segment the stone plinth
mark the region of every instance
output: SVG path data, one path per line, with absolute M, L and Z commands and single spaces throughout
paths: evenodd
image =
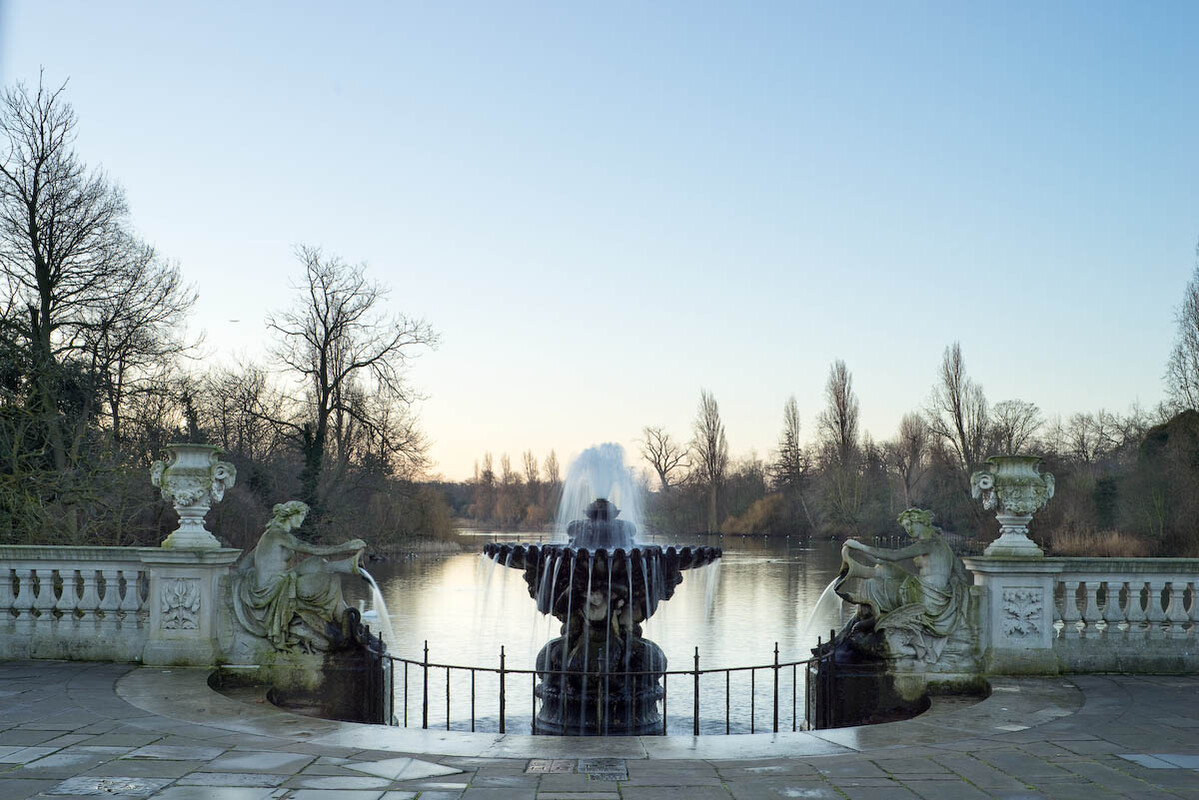
M 204 666 L 219 663 L 223 654 L 218 639 L 218 621 L 225 605 L 222 583 L 242 551 L 235 549 L 186 550 L 163 548 L 140 548 L 141 559 L 149 573 L 149 590 L 147 604 L 149 608 L 148 633 L 142 656 L 143 663 L 150 665 Z
M 1037 558 L 969 557 L 962 560 L 972 573 L 982 601 L 980 648 L 985 672 L 992 674 L 1056 674 L 1060 669 L 1053 649 L 1055 636 L 1054 622 L 1055 616 L 1054 589 L 1056 576 L 1062 572 L 1060 560 Z

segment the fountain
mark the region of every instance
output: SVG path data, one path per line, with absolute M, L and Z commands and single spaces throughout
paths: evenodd
M 541 614 L 551 614 L 562 622 L 561 635 L 548 642 L 536 657 L 538 680 L 535 693 L 542 702 L 535 720 L 535 733 L 555 735 L 634 735 L 662 733 L 662 721 L 657 705 L 664 695 L 660 681 L 668 660 L 658 645 L 642 636 L 642 625 L 682 582 L 682 571 L 714 563 L 723 553 L 719 547 L 664 547 L 636 543 L 636 524 L 617 518 L 621 512 L 610 497 L 598 497 L 585 507 L 584 518 L 571 520 L 566 526 L 567 544 L 487 543 L 484 554 L 505 567 L 523 570 L 529 592 Z M 592 465 L 613 454 L 602 450 L 588 452 L 601 458 L 588 460 Z M 568 498 L 576 495 L 569 477 L 563 507 L 568 507 Z

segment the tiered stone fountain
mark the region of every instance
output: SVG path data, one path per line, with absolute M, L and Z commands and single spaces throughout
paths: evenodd
M 552 614 L 562 622 L 561 635 L 544 645 L 536 660 L 539 682 L 535 690 L 542 703 L 536 719 L 536 733 L 556 735 L 634 735 L 662 733 L 662 722 L 657 703 L 664 697 L 660 680 L 668 662 L 657 644 L 642 637 L 642 625 L 683 580 L 682 572 L 712 563 L 723 554 L 720 547 L 665 547 L 635 543 L 636 525 L 617 518 L 620 509 L 603 497 L 588 505 L 585 518 L 568 524 L 568 544 L 487 544 L 484 554 L 507 567 L 523 570 L 530 594 L 543 614 Z

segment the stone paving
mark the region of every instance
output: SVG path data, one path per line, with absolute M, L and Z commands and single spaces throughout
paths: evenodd
M 589 740 L 403 731 L 298 717 L 261 704 L 236 702 L 208 690 L 199 671 L 138 668 L 130 665 L 41 662 L 0 662 L 0 800 L 91 798 L 157 798 L 161 800 L 573 800 L 760 800 L 765 798 L 950 799 L 990 798 L 1199 798 L 1199 677 L 1093 676 L 995 681 L 993 694 L 981 703 L 946 702 L 914 720 L 877 726 L 800 734 Z

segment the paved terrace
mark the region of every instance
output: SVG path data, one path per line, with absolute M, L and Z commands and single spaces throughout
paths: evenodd
M 942 702 L 917 719 L 871 727 L 773 735 L 654 738 L 578 739 L 406 730 L 330 722 L 289 714 L 261 702 L 232 700 L 207 689 L 206 670 L 143 668 L 117 664 L 0 661 L 0 799 L 92 797 L 179 800 L 582 800 L 758 800 L 762 798 L 937 799 L 1004 798 L 1199 798 L 1199 677 L 1095 676 L 995 681 L 993 694 L 981 703 Z

